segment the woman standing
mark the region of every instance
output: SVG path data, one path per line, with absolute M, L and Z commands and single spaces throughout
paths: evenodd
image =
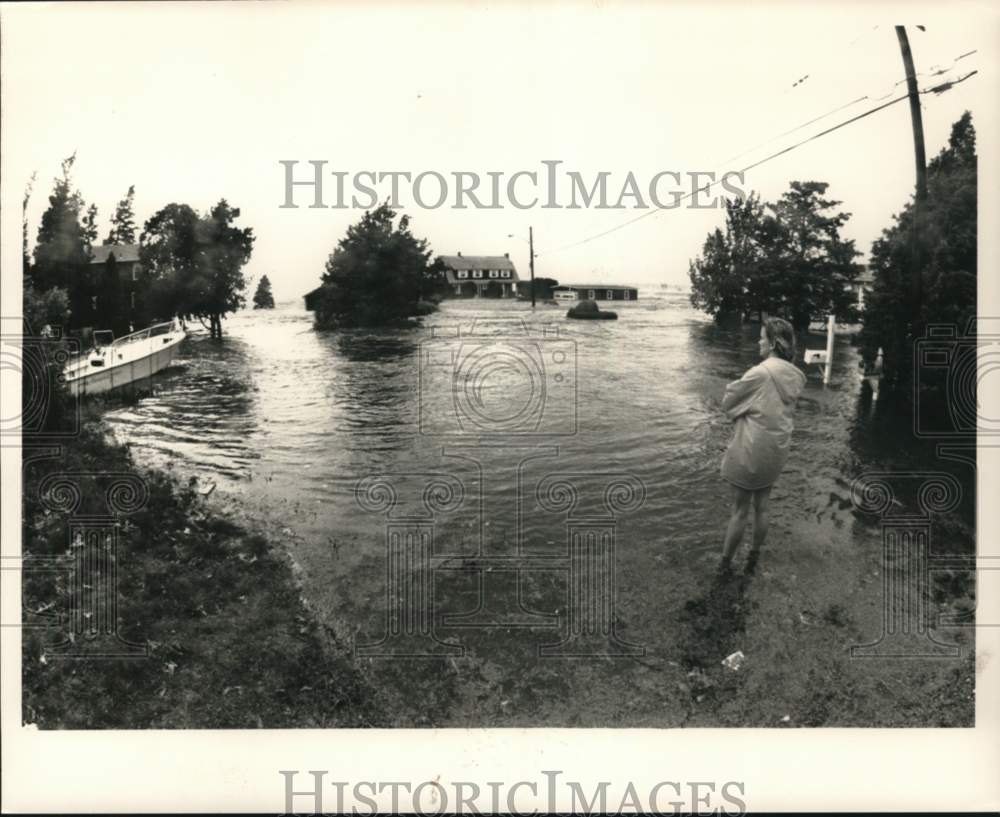
M 747 570 L 752 570 L 766 537 L 768 525 L 768 507 L 770 492 L 787 459 L 796 401 L 806 382 L 805 375 L 791 362 L 795 355 L 795 338 L 792 326 L 781 318 L 767 318 L 762 325 L 759 346 L 763 362 L 748 370 L 741 379 L 728 384 L 722 403 L 723 410 L 735 426 L 735 432 L 721 465 L 722 476 L 732 487 L 734 504 L 726 533 L 720 568 L 725 571 L 730 568 L 732 559 L 742 540 L 751 505 L 754 510 L 753 540 Z

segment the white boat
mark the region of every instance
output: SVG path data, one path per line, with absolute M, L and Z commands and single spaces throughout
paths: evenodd
M 574 289 L 566 289 L 556 288 L 552 290 L 553 299 L 557 302 L 575 302 L 579 300 L 579 293 Z
M 94 333 L 95 343 L 94 348 L 70 360 L 64 369 L 64 376 L 71 393 L 75 396 L 99 394 L 150 378 L 157 372 L 167 367 L 174 359 L 186 332 L 176 319 L 169 322 L 157 324 L 115 340 L 111 331 L 98 331 Z

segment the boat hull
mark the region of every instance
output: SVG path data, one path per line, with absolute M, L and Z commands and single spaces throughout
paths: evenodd
M 183 334 L 143 357 L 87 372 L 79 377 L 67 380 L 68 389 L 73 396 L 96 395 L 148 380 L 155 374 L 170 365 L 176 357 L 180 344 L 183 339 Z

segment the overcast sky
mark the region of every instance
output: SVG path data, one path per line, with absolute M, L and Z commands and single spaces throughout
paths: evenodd
M 99 206 L 102 239 L 116 201 L 134 184 L 139 224 L 169 202 L 185 202 L 202 211 L 225 196 L 258 236 L 248 276 L 270 275 L 278 300 L 297 297 L 317 284 L 327 256 L 361 209 L 308 209 L 308 191 L 295 193 L 300 209 L 284 209 L 284 172 L 279 160 L 299 160 L 302 179 L 309 176 L 308 160 L 326 160 L 326 171 L 374 172 L 537 172 L 544 176 L 543 160 L 557 160 L 589 180 L 605 170 L 612 204 L 631 170 L 644 190 L 654 173 L 734 170 L 902 93 L 903 68 L 890 14 L 874 15 L 863 8 L 707 4 L 696 7 L 611 3 L 490 6 L 467 4 L 264 4 L 7 5 L 2 9 L 3 183 L 21 190 L 33 169 L 39 175 L 29 213 L 32 241 L 61 159 L 76 150 L 75 181 L 85 200 Z M 556 251 L 647 212 L 630 209 L 419 209 L 405 183 L 400 192 L 416 234 L 428 238 L 435 253 L 510 254 L 527 277 L 527 244 L 506 236 L 535 230 L 538 275 L 625 283 L 686 282 L 688 262 L 723 216 L 721 209 L 679 209 L 656 213 L 601 239 Z M 745 185 L 775 199 L 793 178 L 823 180 L 853 217 L 846 231 L 864 253 L 911 193 L 914 177 L 910 114 L 905 101 L 752 170 Z M 926 74 L 966 53 L 947 76 L 995 64 L 997 34 L 972 13 L 921 14 L 926 32 L 908 26 L 918 72 Z M 979 75 L 941 95 L 922 97 L 928 160 L 945 144 L 952 121 L 983 104 L 990 80 Z M 866 95 L 865 99 L 782 138 L 771 138 Z M 334 179 L 329 175 L 326 199 L 335 199 Z M 922 88 L 940 81 L 922 75 Z

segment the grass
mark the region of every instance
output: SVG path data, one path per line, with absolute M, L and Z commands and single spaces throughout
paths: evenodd
M 148 502 L 134 514 L 118 519 L 118 632 L 129 641 L 148 645 L 147 658 L 59 658 L 51 648 L 65 637 L 71 585 L 53 574 L 26 571 L 23 587 L 26 625 L 45 622 L 48 626 L 23 629 L 23 720 L 44 729 L 323 727 L 379 726 L 374 692 L 352 662 L 349 651 L 318 624 L 305 605 L 285 551 L 209 508 L 192 483 L 182 484 L 163 472 L 141 472 L 149 492 Z M 107 514 L 105 473 L 137 473 L 127 448 L 109 439 L 98 420 L 86 420 L 78 436 L 63 442 L 62 456 L 27 464 L 24 477 L 23 540 L 25 558 L 45 557 L 65 569 L 72 561 L 67 514 L 46 509 L 37 493 L 44 477 L 59 472 L 96 472 L 99 476 L 74 478 L 82 496 L 78 513 Z

